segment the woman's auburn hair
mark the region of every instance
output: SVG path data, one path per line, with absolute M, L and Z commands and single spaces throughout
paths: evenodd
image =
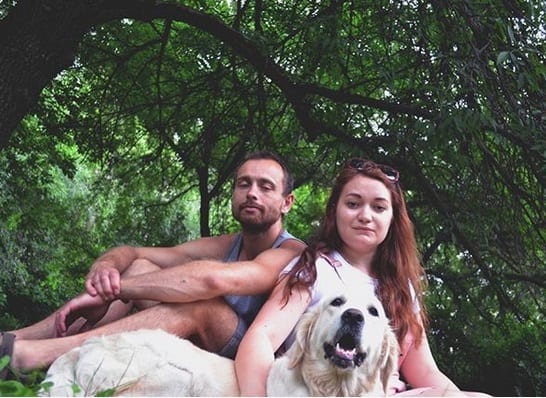
M 306 288 L 310 293 L 317 276 L 315 264 L 320 252 L 326 254 L 334 250 L 341 251 L 342 243 L 336 224 L 336 210 L 343 187 L 356 176 L 360 174 L 380 181 L 390 190 L 393 209 L 393 218 L 385 239 L 377 248 L 371 267 L 372 276 L 378 280 L 376 293 L 383 305 L 400 345 L 409 331 L 418 345 L 425 330 L 428 325 L 428 317 L 423 300 L 423 293 L 426 283 L 425 273 L 420 261 L 413 226 L 407 211 L 402 191 L 398 183 L 393 183 L 377 168 L 359 170 L 349 167 L 344 167 L 337 176 L 326 206 L 326 212 L 316 233 L 294 266 L 286 275 L 287 281 L 284 292 L 284 301 L 288 300 L 294 288 Z M 414 299 L 420 307 L 419 317 L 414 313 Z

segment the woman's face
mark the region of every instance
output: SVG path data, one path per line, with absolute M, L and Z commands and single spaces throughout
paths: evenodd
M 343 251 L 358 256 L 375 253 L 376 248 L 381 244 L 387 235 L 392 220 L 393 214 L 391 193 L 381 181 L 359 174 L 350 180 L 342 190 L 336 209 L 336 224 L 343 246 Z

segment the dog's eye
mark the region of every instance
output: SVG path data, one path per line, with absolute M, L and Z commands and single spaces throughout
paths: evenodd
M 337 307 L 341 306 L 342 305 L 346 302 L 345 298 L 341 297 L 336 297 L 331 301 L 330 305 Z
M 379 315 L 379 313 L 376 307 L 372 306 L 368 307 L 368 310 L 369 314 L 375 317 L 378 317 Z

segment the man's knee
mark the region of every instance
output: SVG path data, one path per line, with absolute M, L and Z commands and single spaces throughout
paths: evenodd
M 150 261 L 146 259 L 137 259 L 131 263 L 131 265 L 122 273 L 122 278 L 130 277 L 156 271 L 161 269 L 160 267 Z M 132 300 L 133 304 L 136 308 L 140 310 L 151 307 L 157 304 L 157 301 L 147 300 Z
M 191 338 L 196 344 L 209 351 L 216 352 L 220 352 L 228 344 L 233 344 L 231 340 L 237 330 L 239 323 L 239 318 L 237 314 L 222 298 L 216 298 L 214 299 L 196 302 L 192 307 L 191 314 L 192 321 L 195 326 L 195 333 Z
M 123 273 L 123 277 L 129 277 L 138 275 L 155 271 L 162 269 L 157 265 L 146 259 L 135 259 L 131 264 Z

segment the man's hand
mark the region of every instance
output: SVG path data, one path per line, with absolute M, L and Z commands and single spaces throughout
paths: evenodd
M 67 331 L 70 325 L 76 320 L 81 317 L 86 318 L 86 322 L 79 331 L 91 329 L 106 313 L 112 301 L 106 301 L 102 299 L 100 295 L 93 296 L 83 292 L 82 294 L 69 301 L 57 311 L 55 323 L 55 337 L 62 337 L 66 336 Z
M 111 301 L 118 298 L 121 288 L 120 279 L 120 273 L 118 269 L 111 267 L 106 268 L 99 268 L 90 272 L 87 276 L 85 283 L 85 287 L 88 294 L 92 296 L 96 296 L 99 295 L 104 302 Z

